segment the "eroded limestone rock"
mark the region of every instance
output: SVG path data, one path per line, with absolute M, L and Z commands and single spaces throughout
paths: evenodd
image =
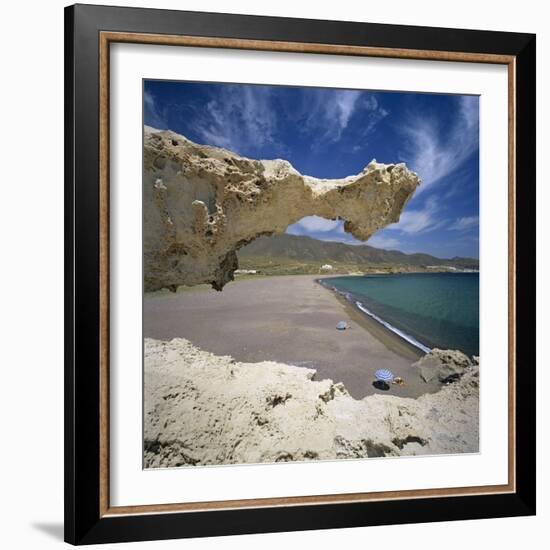
M 144 137 L 144 214 L 144 282 L 146 291 L 167 288 L 174 290 L 180 285 L 209 283 L 219 291 L 231 279 L 238 266 L 236 250 L 259 236 L 284 232 L 288 226 L 306 216 L 315 215 L 328 219 L 345 219 L 344 230 L 359 239 L 366 240 L 379 229 L 399 220 L 400 213 L 418 185 L 420 179 L 403 164 L 380 164 L 373 160 L 361 173 L 341 179 L 325 180 L 301 175 L 285 160 L 255 160 L 244 158 L 224 149 L 198 145 L 175 133 L 146 127 Z

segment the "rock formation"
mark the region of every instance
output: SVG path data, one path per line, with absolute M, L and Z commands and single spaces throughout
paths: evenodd
M 436 377 L 440 383 L 445 384 L 450 383 L 460 378 L 473 365 L 470 360 L 463 352 L 456 350 L 441 350 L 434 347 L 430 353 L 424 356 L 412 366 L 419 369 L 421 378 L 428 383 Z M 479 358 L 477 358 L 477 364 L 479 364 Z
M 479 369 L 478 365 L 458 366 L 462 373 L 438 392 L 411 399 L 377 394 L 358 400 L 352 398 L 343 385 L 327 379 L 314 381 L 314 370 L 271 362 L 239 363 L 227 356 L 221 357 L 200 350 L 184 339 L 175 339 L 169 342 L 145 339 L 145 434 L 145 466 L 149 468 L 212 464 L 253 463 L 323 459 L 478 452 L 478 393 Z M 444 356 L 447 368 L 462 357 L 439 351 L 427 356 L 435 369 Z
M 373 160 L 360 174 L 341 179 L 325 180 L 301 175 L 285 160 L 255 160 L 244 158 L 224 149 L 198 145 L 171 131 L 160 131 L 146 127 L 144 137 L 143 224 L 144 236 L 144 283 L 146 292 L 166 287 L 175 290 L 180 285 L 209 283 L 219 291 L 231 279 L 238 266 L 236 250 L 261 235 L 283 233 L 289 225 L 306 216 L 315 215 L 328 219 L 341 219 L 345 221 L 344 230 L 359 239 L 366 240 L 379 229 L 399 220 L 400 213 L 419 183 L 419 178 L 403 164 L 380 164 Z

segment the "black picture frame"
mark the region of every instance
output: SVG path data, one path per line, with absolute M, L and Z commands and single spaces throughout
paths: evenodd
M 76 5 L 65 8 L 65 402 L 65 541 L 74 544 L 85 544 L 331 528 L 535 515 L 535 372 L 535 137 L 536 133 L 535 88 L 536 37 L 530 34 L 251 16 L 87 5 Z M 211 37 L 306 44 L 325 44 L 407 50 L 456 52 L 513 56 L 515 69 L 515 237 L 516 247 L 514 308 L 516 321 L 514 358 L 522 374 L 515 379 L 515 491 L 504 494 L 452 496 L 376 501 L 146 514 L 105 515 L 100 512 L 100 334 L 100 204 L 99 43 L 101 31 Z

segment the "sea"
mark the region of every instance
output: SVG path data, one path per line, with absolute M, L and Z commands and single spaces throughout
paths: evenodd
M 342 295 L 364 314 L 372 318 L 416 347 L 427 353 L 433 348 L 462 350 L 468 356 L 479 355 L 479 274 L 471 272 L 447 272 L 443 273 L 416 273 L 334 277 L 321 279 L 321 283 Z

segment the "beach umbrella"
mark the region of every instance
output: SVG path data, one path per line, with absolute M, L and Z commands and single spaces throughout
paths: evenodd
M 387 382 L 392 382 L 394 378 L 394 375 L 390 370 L 386 369 L 380 369 L 375 372 L 375 378 L 382 381 Z
M 337 329 L 339 330 L 343 330 L 347 329 L 347 323 L 344 321 L 340 321 L 336 326 Z

